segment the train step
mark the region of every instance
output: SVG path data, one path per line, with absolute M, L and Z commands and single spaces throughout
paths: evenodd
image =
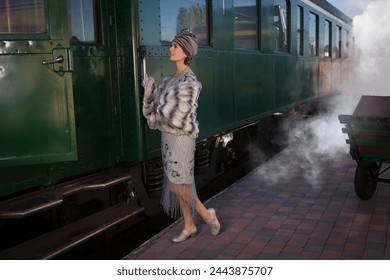
M 128 204 L 124 202 L 96 213 L 73 223 L 60 228 L 4 251 L 0 253 L 0 259 L 7 260 L 22 260 L 45 259 L 52 259 L 90 239 L 113 227 L 122 223 L 143 212 L 144 208 Z
M 0 219 L 17 218 L 23 218 L 51 208 L 61 205 L 64 197 L 83 191 L 102 189 L 118 184 L 126 182 L 131 180 L 131 176 L 129 170 L 125 168 L 121 168 L 119 169 L 109 170 L 70 181 L 50 187 L 45 188 L 16 198 L 4 201 L 0 203 Z

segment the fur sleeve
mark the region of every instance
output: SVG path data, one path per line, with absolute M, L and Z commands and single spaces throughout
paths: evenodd
M 144 89 L 143 106 L 143 114 L 144 116 L 147 120 L 148 125 L 150 129 L 156 129 L 157 127 L 155 113 L 156 115 L 156 100 L 157 90 L 155 82 L 153 77 L 149 77 L 146 82 L 145 85 Z
M 186 76 L 184 80 L 179 82 L 174 87 L 170 87 L 159 99 L 159 105 L 157 108 L 157 113 L 164 117 L 169 123 L 172 126 L 176 129 L 182 130 L 186 134 L 194 136 L 198 134 L 199 130 L 196 118 L 197 100 L 202 87 L 201 83 L 191 76 Z

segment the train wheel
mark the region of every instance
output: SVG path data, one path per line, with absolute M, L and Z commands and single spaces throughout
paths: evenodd
M 363 164 L 358 164 L 356 169 L 354 181 L 355 187 L 355 191 L 358 197 L 363 200 L 367 200 L 371 198 L 375 192 L 377 187 L 378 165 L 375 163 L 367 163 Z

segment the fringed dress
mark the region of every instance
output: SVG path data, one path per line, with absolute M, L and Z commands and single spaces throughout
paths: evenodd
M 192 70 L 177 77 L 171 76 L 165 78 L 159 87 L 156 86 L 153 78 L 148 78 L 145 84 L 145 90 L 143 102 L 143 113 L 147 120 L 148 126 L 152 129 L 157 129 L 162 132 L 161 139 L 161 148 L 164 171 L 164 182 L 161 203 L 165 212 L 170 216 L 176 218 L 182 216 L 180 204 L 190 210 L 193 215 L 196 211 L 197 193 L 194 178 L 194 168 L 195 140 L 199 132 L 196 116 L 197 100 L 202 87 Z M 180 185 L 174 192 L 171 188 L 172 184 Z

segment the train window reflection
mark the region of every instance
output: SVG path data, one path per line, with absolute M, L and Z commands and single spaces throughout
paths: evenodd
M 318 44 L 319 40 L 318 27 L 318 15 L 314 14 L 315 13 L 310 12 L 309 19 L 309 43 L 310 55 L 313 56 L 318 56 Z
M 180 32 L 183 28 L 188 27 L 197 36 L 199 45 L 209 45 L 209 31 L 208 23 L 209 25 L 208 12 L 208 0 L 160 0 L 161 37 L 161 41 L 167 42 L 171 42 L 176 34 Z
M 0 3 L 0 34 L 41 34 L 46 32 L 46 22 L 45 13 L 44 0 L 2 0 Z
M 298 6 L 297 13 L 297 51 L 299 55 L 303 55 L 304 53 L 304 17 L 303 8 L 302 6 Z
M 324 56 L 327 57 L 332 57 L 332 49 L 331 47 L 332 43 L 331 37 L 332 39 L 332 31 L 331 33 L 332 28 L 332 24 L 330 21 L 326 20 L 325 19 L 324 26 Z
M 343 57 L 348 57 L 349 55 L 350 49 L 349 51 L 349 46 L 350 38 L 348 30 L 343 29 L 344 46 L 343 47 Z
M 90 42 L 95 43 L 99 41 L 97 23 L 97 5 L 96 0 L 68 0 L 68 9 L 69 25 L 71 37 L 71 42 Z
M 258 17 L 256 0 L 248 0 L 244 1 L 234 1 L 234 48 L 254 49 L 258 49 L 258 26 L 257 19 Z
M 290 2 L 285 0 L 274 0 L 274 14 L 273 21 L 274 25 L 275 45 L 275 51 L 280 52 L 289 52 L 290 28 Z
M 339 26 L 337 26 L 336 29 L 336 37 L 335 47 L 336 56 L 337 58 L 341 58 L 342 42 L 342 36 L 341 31 L 342 33 L 342 28 Z

